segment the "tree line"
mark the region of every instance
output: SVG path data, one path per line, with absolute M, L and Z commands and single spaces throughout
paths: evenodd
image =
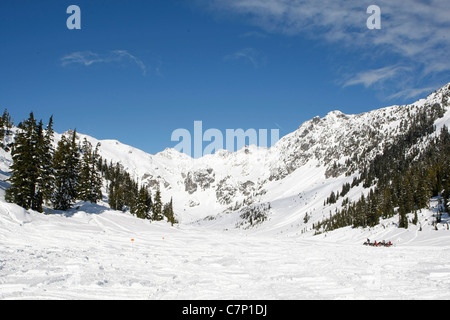
M 133 180 L 120 164 L 107 164 L 99 154 L 100 142 L 94 147 L 86 138 L 79 144 L 76 130 L 70 130 L 63 135 L 55 148 L 54 143 L 53 116 L 44 129 L 44 123 L 35 119 L 34 114 L 30 113 L 29 118 L 19 123 L 18 128 L 14 141 L 10 146 L 13 163 L 10 168 L 11 174 L 9 179 L 10 185 L 5 194 L 6 201 L 16 204 L 24 208 L 42 212 L 44 205 L 52 206 L 56 210 L 66 211 L 73 207 L 74 203 L 79 200 L 95 203 L 103 199 L 102 189 L 104 180 L 108 191 L 108 201 L 111 208 L 115 210 L 128 210 L 139 218 L 153 220 L 162 220 L 166 218 L 172 225 L 177 222 L 174 215 L 172 198 L 169 203 L 163 204 L 161 200 L 161 193 L 158 187 L 154 199 L 147 187 Z M 8 114 L 0 119 L 2 143 L 6 134 L 5 127 L 11 129 L 13 125 Z
M 407 218 L 407 213 L 415 213 L 412 223 L 417 223 L 417 211 L 424 208 L 428 207 L 430 198 L 438 196 L 442 197 L 443 210 L 449 212 L 448 203 L 450 195 L 450 135 L 447 127 L 443 127 L 436 137 L 430 136 L 436 129 L 433 122 L 444 115 L 444 108 L 437 104 L 411 117 L 411 127 L 393 143 L 385 148 L 383 153 L 375 157 L 368 166 L 363 169 L 361 175 L 355 178 L 349 189 L 349 184 L 344 185 L 341 192 L 334 192 L 324 201 L 324 205 L 335 203 L 339 195 L 343 196 L 353 187 L 362 183 L 364 188 L 371 188 L 367 195 L 362 194 L 358 201 L 350 202 L 347 197 L 343 202 L 342 209 L 337 210 L 328 217 L 314 226 L 318 232 L 328 231 L 347 226 L 358 227 L 376 226 L 381 218 L 388 218 L 398 214 L 399 218 L 398 224 L 399 228 L 407 228 L 409 222 Z M 424 148 L 419 142 L 426 139 L 430 142 Z

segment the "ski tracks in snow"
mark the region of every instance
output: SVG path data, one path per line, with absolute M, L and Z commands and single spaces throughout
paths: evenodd
M 36 214 L 30 217 L 31 222 L 21 225 L 11 218 L 11 213 L 21 221 L 21 212 L 8 212 L 1 206 L 0 227 L 0 299 L 211 299 L 408 299 L 417 298 L 450 299 L 450 247 L 414 245 L 420 239 L 402 246 L 387 248 L 364 247 L 361 243 L 355 244 L 313 238 L 275 237 L 261 234 L 248 236 L 240 230 L 220 231 L 191 226 L 172 227 L 164 223 L 152 223 L 119 213 L 84 214 L 79 212 L 72 216 L 53 215 L 47 216 Z

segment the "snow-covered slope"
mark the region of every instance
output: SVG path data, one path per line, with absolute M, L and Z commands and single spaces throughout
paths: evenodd
M 424 211 L 420 218 L 424 229 L 399 229 L 385 221 L 385 226 L 371 230 L 341 230 L 317 237 L 294 237 L 248 234 L 239 230 L 219 231 L 193 225 L 180 225 L 173 227 L 166 223 L 138 219 L 130 214 L 110 210 L 103 205 L 79 204 L 81 208 L 64 213 L 46 215 L 24 210 L 16 205 L 0 202 L 0 299 L 206 299 L 244 299 L 248 300 L 277 299 L 450 299 L 450 249 L 449 244 L 450 234 L 447 229 L 435 231 L 425 220 L 431 220 L 431 212 Z M 392 240 L 395 247 L 366 247 L 361 244 L 368 237 L 374 240 Z
M 178 225 L 139 219 L 127 213 L 110 210 L 105 201 L 95 205 L 79 202 L 73 210 L 45 215 L 4 202 L 5 180 L 11 160 L 10 153 L 0 151 L 0 299 L 416 299 L 450 299 L 450 234 L 448 229 L 449 217 L 444 215 L 440 224 L 433 223 L 438 204 L 434 198 L 430 207 L 418 213 L 419 222 L 405 230 L 397 227 L 398 218 L 383 220 L 374 228 L 344 228 L 315 236 L 310 225 L 329 215 L 341 202 L 323 207 L 324 199 L 358 174 L 358 165 L 370 160 L 389 142 L 408 129 L 407 116 L 438 103 L 446 106 L 445 115 L 434 123 L 439 131 L 444 125 L 450 127 L 450 84 L 412 105 L 389 107 L 358 115 L 345 115 L 337 111 L 331 112 L 324 118 L 317 117 L 304 123 L 294 132 L 284 137 L 272 148 L 247 147 L 235 153 L 223 151 L 195 160 L 170 148 L 153 156 L 114 140 L 99 140 L 80 134 L 80 139 L 86 138 L 93 144 L 101 143 L 100 154 L 108 161 L 118 162 L 139 181 L 153 187 L 158 183 L 166 200 L 173 196 Z M 367 239 L 393 241 L 394 247 L 366 247 L 361 244 Z M 347 196 L 356 200 L 366 190 L 359 186 L 351 189 Z

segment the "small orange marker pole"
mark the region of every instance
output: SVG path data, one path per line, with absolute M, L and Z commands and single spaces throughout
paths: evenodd
M 134 238 L 132 239 L 131 240 L 131 246 L 133 253 L 134 251 L 134 249 L 133 244 L 135 240 Z

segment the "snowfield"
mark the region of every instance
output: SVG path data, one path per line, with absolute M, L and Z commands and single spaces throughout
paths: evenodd
M 351 183 L 360 172 L 346 173 L 346 162 L 356 158 L 368 161 L 383 150 L 384 145 L 407 130 L 402 122 L 423 108 L 450 101 L 450 84 L 412 105 L 388 107 L 358 115 L 346 115 L 335 110 L 322 119 L 317 117 L 301 125 L 298 130 L 284 137 L 272 148 L 246 147 L 234 153 L 222 150 L 195 160 L 170 148 L 154 156 L 114 140 L 99 140 L 79 133 L 80 142 L 85 138 L 94 145 L 101 143 L 100 153 L 107 162 L 118 163 L 142 185 L 147 185 L 155 194 L 155 186 L 160 186 L 164 203 L 173 198 L 175 216 L 180 223 L 174 226 L 163 221 L 158 223 L 139 219 L 130 214 L 111 210 L 108 205 L 106 180 L 103 187 L 104 201 L 96 205 L 79 202 L 69 212 L 55 212 L 47 208 L 47 215 L 26 210 L 4 201 L 12 155 L 0 148 L 0 299 L 187 299 L 191 300 L 344 299 L 450 299 L 450 219 L 446 213 L 439 224 L 434 223 L 439 199 L 431 199 L 429 209 L 418 212 L 418 224 L 412 225 L 413 215 L 409 215 L 409 229 L 398 229 L 398 216 L 380 222 L 375 228 L 353 229 L 349 227 L 317 235 L 313 226 L 342 207 L 343 197 L 333 204 L 324 204 L 331 192 L 339 192 L 345 183 Z M 352 187 L 346 196 L 354 202 L 370 191 L 361 185 Z M 446 107 L 444 116 L 435 121 L 437 134 L 445 126 L 450 129 L 450 108 Z M 369 247 L 362 245 L 368 237 L 372 241 L 392 241 L 393 247 Z M 423 147 L 429 140 L 420 140 L 418 147 Z M 56 134 L 55 143 L 62 137 Z
M 396 228 L 394 220 L 386 221 L 371 230 L 346 228 L 317 236 L 296 236 L 292 233 L 279 235 L 254 230 L 207 228 L 193 224 L 173 226 L 164 222 L 156 223 L 138 219 L 129 214 L 110 210 L 104 206 L 80 203 L 80 208 L 71 212 L 46 215 L 26 211 L 19 207 L 2 201 L 0 205 L 0 299 L 239 299 L 450 299 L 450 233 L 447 229 L 448 216 L 444 217 L 437 231 L 431 224 L 433 210 L 425 210 L 418 215 L 423 227 L 413 226 L 408 230 Z M 392 240 L 394 247 L 368 247 L 361 245 L 367 237 L 376 240 Z

